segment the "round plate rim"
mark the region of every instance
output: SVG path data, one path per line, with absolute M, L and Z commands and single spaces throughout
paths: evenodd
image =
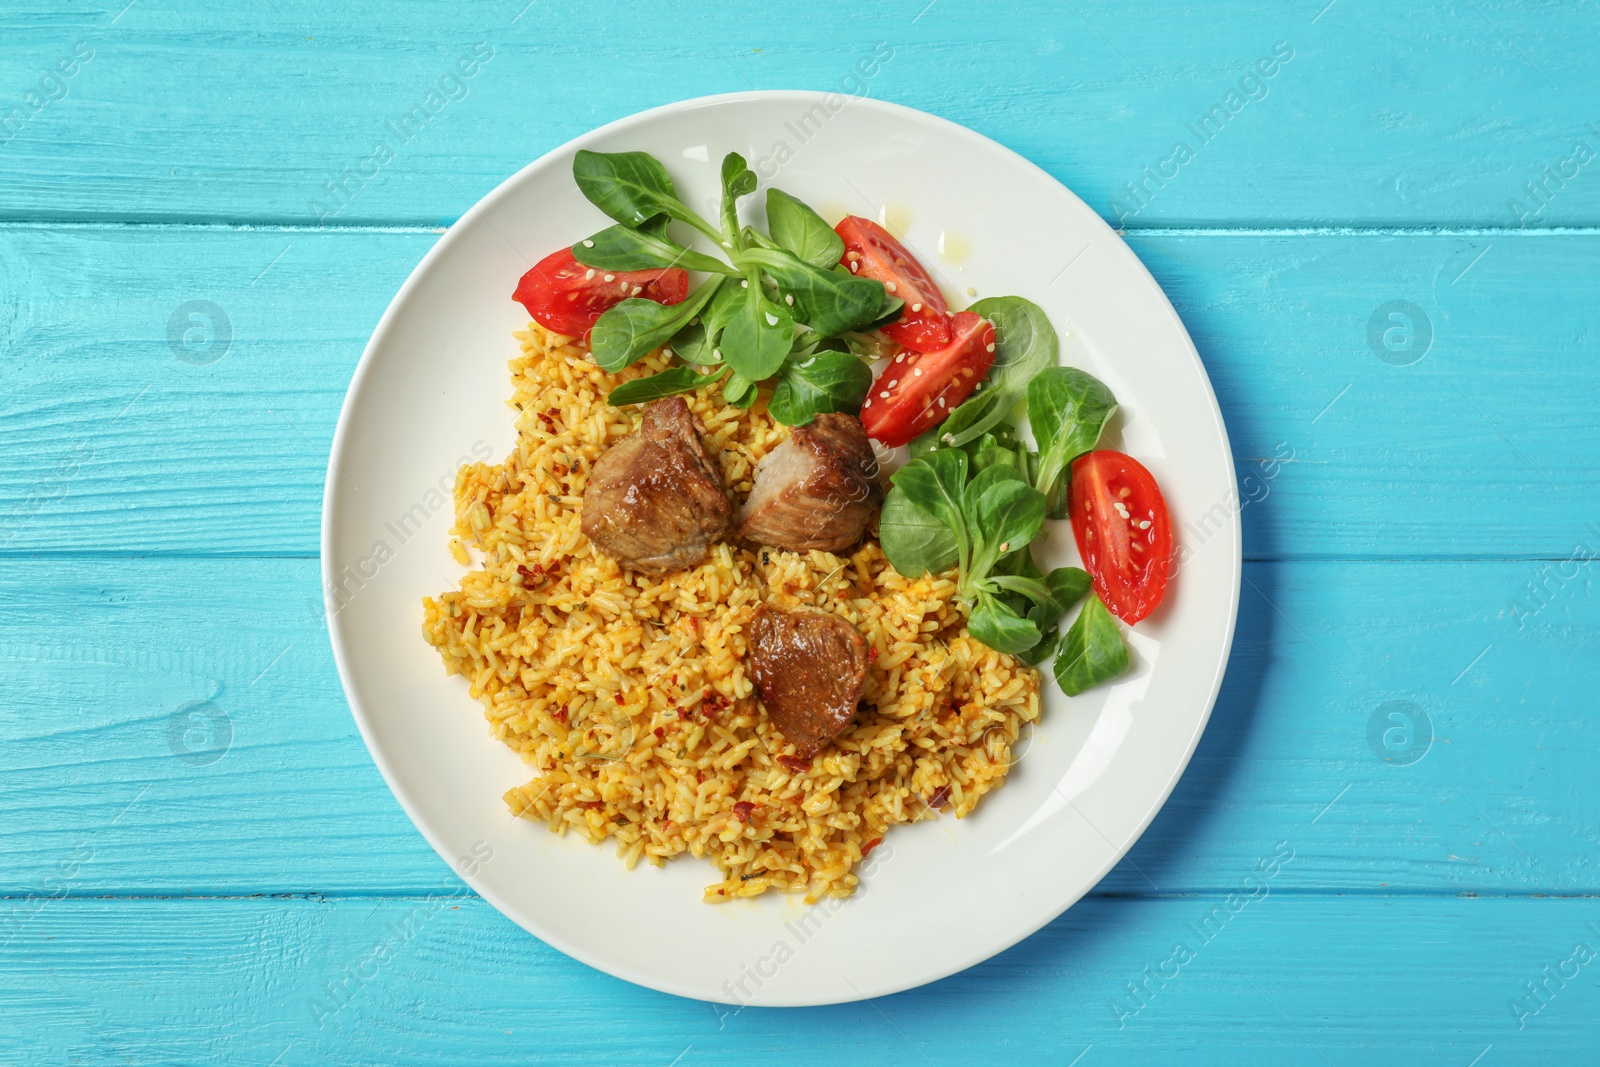
M 343 401 L 330 448 L 320 525 L 320 567 L 329 640 L 346 700 L 368 752 L 402 810 L 435 851 L 449 863 L 443 836 L 417 807 L 376 743 L 373 725 L 352 683 L 339 616 L 332 599 L 334 518 L 343 496 L 338 467 L 349 433 L 351 410 L 401 309 L 437 259 L 441 259 L 477 215 L 512 193 L 525 174 L 616 132 L 666 116 L 700 108 L 755 101 L 791 100 L 818 103 L 837 94 L 811 90 L 753 90 L 701 96 L 658 106 L 610 121 L 551 149 L 503 180 L 458 218 L 420 260 L 389 303 L 362 352 Z M 908 980 L 849 990 L 834 997 L 806 996 L 765 1000 L 763 1006 L 789 1007 L 816 1006 L 872 999 L 925 985 L 975 966 L 1030 937 L 1080 901 L 1124 858 L 1161 810 L 1192 759 L 1214 708 L 1231 655 L 1242 588 L 1242 524 L 1238 507 L 1230 509 L 1232 595 L 1218 661 L 1202 709 L 1180 759 L 1133 831 L 1091 878 L 1038 923 L 1026 924 L 982 949 Z M 1125 251 L 1156 295 L 1199 372 L 1214 425 L 1226 455 L 1227 480 L 1232 499 L 1238 500 L 1237 473 L 1230 441 L 1211 379 L 1187 330 L 1159 283 L 1119 234 L 1058 179 L 1016 151 L 959 123 L 904 105 L 868 97 L 852 98 L 849 107 L 875 109 L 939 127 L 948 135 L 978 142 L 1007 156 L 1013 164 L 1042 176 L 1082 205 L 1086 213 Z M 539 922 L 479 880 L 456 872 L 489 904 L 532 935 L 582 963 L 636 985 L 695 1000 L 729 1003 L 687 982 L 670 980 L 597 956 L 556 928 Z

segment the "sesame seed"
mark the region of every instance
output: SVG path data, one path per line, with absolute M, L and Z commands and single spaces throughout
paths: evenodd
M 853 260 L 852 260 L 850 264 L 850 268 L 853 273 L 858 272 L 859 268 L 859 263 Z
M 586 239 L 581 242 L 585 248 L 592 248 L 595 246 L 595 242 L 592 240 Z
M 976 296 L 977 292 L 974 287 L 968 286 L 965 291 L 968 296 Z
M 764 314 L 768 326 L 773 327 L 777 326 L 779 321 L 778 317 L 769 312 L 765 312 Z
M 986 345 L 986 352 L 992 353 L 995 351 L 996 345 L 992 342 Z
M 885 287 L 888 292 L 893 293 L 896 291 L 896 283 L 890 282 L 886 283 Z
M 642 291 L 642 286 L 634 286 L 631 291 L 630 295 L 634 296 L 638 296 Z
M 888 399 L 890 394 L 886 391 L 881 391 L 879 395 L 879 399 Z
M 791 293 L 785 296 L 785 301 L 788 306 L 793 306 L 795 301 L 794 302 L 794 297 Z
M 591 268 L 587 271 L 585 276 L 586 280 L 592 279 L 596 275 L 596 270 Z
M 898 379 L 887 382 L 888 386 L 892 388 L 898 384 Z
M 869 397 L 864 403 L 863 407 L 870 407 L 873 400 Z
M 1001 553 L 1008 552 L 1010 548 L 1009 541 L 1005 541 L 1000 546 Z
M 741 281 L 741 287 L 745 289 L 749 289 L 749 284 L 748 279 Z
M 1141 530 L 1148 530 L 1152 524 L 1150 520 L 1144 520 L 1139 523 L 1138 528 Z
M 720 243 L 724 249 L 732 250 L 732 245 L 729 241 L 724 241 Z
M 944 408 L 946 405 L 946 399 L 942 396 L 938 398 L 937 404 L 940 408 Z
M 714 348 L 712 353 L 715 360 L 720 360 L 722 357 L 722 355 L 719 348 Z
M 603 281 L 607 282 L 611 282 L 615 280 L 615 275 L 608 273 L 603 276 Z
M 918 377 L 922 376 L 922 371 L 920 367 L 915 367 L 917 368 L 913 368 L 913 375 Z
M 922 309 L 923 305 L 920 303 L 913 303 L 910 309 L 912 313 L 919 313 Z
M 897 363 L 903 362 L 905 358 L 905 352 L 896 355 L 894 362 Z
M 847 254 L 847 260 L 854 261 L 860 258 L 860 254 L 855 251 L 849 251 Z

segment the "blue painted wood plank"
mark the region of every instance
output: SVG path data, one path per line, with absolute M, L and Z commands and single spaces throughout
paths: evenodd
M 1599 893 L 1600 802 L 1588 774 L 1600 737 L 1593 695 L 1600 687 L 1600 610 L 1592 564 L 1568 568 L 1532 563 L 1291 563 L 1249 564 L 1235 649 L 1217 709 L 1190 767 L 1159 818 L 1100 890 L 1118 893 L 1226 888 L 1266 843 L 1293 836 L 1302 856 L 1280 884 L 1295 891 Z M 0 894 L 36 893 L 61 859 L 85 844 L 94 854 L 70 880 L 75 894 L 395 893 L 433 885 L 446 869 L 405 819 L 370 762 L 345 707 L 320 618 L 316 560 L 127 560 L 0 561 L 0 776 Z M 498 811 L 505 782 L 488 782 L 481 802 Z M 1425 731 L 1389 718 L 1396 705 Z M 1536 610 L 1518 616 L 1507 608 L 1514 598 Z M 209 730 L 188 714 L 203 701 Z
M 18 936 L 0 944 L 1 1057 L 12 1063 L 443 1064 L 745 1064 L 767 1060 L 958 1065 L 1004 1062 L 1349 1064 L 1587 1063 L 1600 1039 L 1600 903 L 1594 900 L 1440 899 L 1294 895 L 1240 871 L 1236 896 L 1087 899 L 1030 940 L 989 962 L 921 990 L 866 1003 L 797 1010 L 719 1007 L 636 989 L 559 955 L 452 885 L 412 899 L 47 901 L 38 906 Z M 748 965 L 772 975 L 771 959 Z
M 1600 365 L 1593 340 L 1600 335 L 1600 236 L 1433 236 L 1171 233 L 1137 236 L 1133 244 L 1177 304 L 1209 367 L 1228 422 L 1248 511 L 1246 551 L 1251 558 L 1565 557 L 1599 537 L 1580 509 L 1600 488 Z M 326 451 L 346 384 L 371 327 L 435 234 L 144 227 L 0 228 L 0 487 L 0 553 L 315 554 Z M 231 338 L 195 355 L 176 344 L 194 307 L 225 324 Z
M 585 5 L 568 0 L 325 4 L 288 0 L 242 8 L 190 0 L 77 8 L 29 0 L 0 14 L 0 118 L 19 107 L 0 145 L 0 214 L 7 218 L 272 220 L 315 224 L 330 201 L 326 183 L 347 185 L 335 216 L 342 221 L 447 222 L 524 162 L 601 123 L 680 98 L 765 87 L 858 91 L 946 115 L 1016 148 L 1066 182 L 1108 219 L 1132 225 L 1351 224 L 1542 226 L 1599 223 L 1600 73 L 1592 62 L 1593 13 L 1584 6 L 1544 2 L 1425 3 L 1394 19 L 1349 3 L 1126 6 L 1105 0 L 1064 5 L 1038 0 L 1009 4 L 1002 18 L 975 0 L 911 0 L 850 11 L 847 33 L 834 13 L 774 5 Z M 414 135 L 395 134 L 387 123 L 427 107 Z M 889 56 L 865 80 L 855 71 L 876 53 Z M 394 158 L 374 162 L 377 141 L 386 139 Z
M 364 230 L 0 226 L 0 799 L 0 1060 L 7 1062 L 740 1062 L 773 1056 L 937 1063 L 1020 1062 L 1586 1062 L 1598 1045 L 1595 971 L 1575 946 L 1597 947 L 1594 598 L 1597 399 L 1595 281 L 1600 278 L 1600 127 L 1592 9 L 1545 0 L 1483 0 L 1394 11 L 1345 2 L 1157 7 L 1027 0 L 1004 11 L 960 0 L 831 9 L 498 3 L 209 6 L 190 0 L 74 9 L 25 0 L 0 14 L 0 220 L 274 223 L 312 227 L 390 120 L 441 88 L 448 102 L 322 221 Z M 355 357 L 387 299 L 442 225 L 526 160 L 599 123 L 683 96 L 764 86 L 831 88 L 879 44 L 892 51 L 864 91 L 952 117 L 1019 149 L 1123 225 L 1190 325 L 1223 398 L 1247 492 L 1247 578 L 1239 642 L 1213 726 L 1169 806 L 1101 892 L 1001 959 L 925 990 L 864 1005 L 804 1012 L 723 1011 L 635 990 L 558 956 L 473 899 L 429 897 L 452 882 L 386 793 L 344 710 L 318 618 L 315 559 L 102 558 L 108 556 L 313 555 L 325 446 Z M 173 359 L 168 321 L 196 299 L 222 307 L 235 334 L 225 358 L 203 367 Z M 169 733 L 173 712 L 200 699 L 227 712 L 229 751 L 214 763 L 180 760 Z M 1265 896 L 1197 934 L 1279 840 L 1296 850 Z M 1383 745 L 1395 701 L 1428 715 L 1436 737 L 1420 763 Z M 459 85 L 440 80 L 480 42 L 494 54 Z M 298 893 L 299 899 L 177 899 L 187 894 Z M 1428 353 L 1388 349 L 1425 321 Z M 1295 456 L 1269 479 L 1257 462 L 1282 448 Z M 1275 73 L 1240 81 L 1278 47 Z M 1177 940 L 1198 950 L 1169 978 Z

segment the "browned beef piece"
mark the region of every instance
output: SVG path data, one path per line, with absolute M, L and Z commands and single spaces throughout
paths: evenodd
M 598 550 L 644 573 L 661 574 L 695 566 L 706 558 L 710 544 L 726 536 L 733 514 L 718 464 L 705 452 L 698 424 L 681 396 L 653 401 L 646 409 L 640 430 L 611 446 L 594 465 L 584 495 L 580 527 Z
M 850 726 L 863 690 L 868 666 L 866 643 L 859 631 L 845 619 L 825 611 L 806 609 L 786 611 L 762 605 L 757 608 L 749 632 L 753 676 L 767 714 L 804 759 L 809 759 Z
M 796 551 L 841 551 L 858 542 L 880 504 L 882 495 L 875 455 L 857 417 L 841 413 L 820 414 L 811 425 L 793 429 L 788 439 L 763 458 L 757 467 L 752 491 L 741 513 L 738 536 L 745 541 Z

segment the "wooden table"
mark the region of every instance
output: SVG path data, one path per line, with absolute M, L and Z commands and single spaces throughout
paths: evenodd
M 1593 1062 L 1600 1042 L 1600 720 L 1600 573 L 1600 73 L 1595 5 L 1486 0 L 1399 8 L 1359 0 L 1143 6 L 1097 0 L 822 4 L 373 3 L 16 0 L 0 16 L 0 778 L 0 1063 L 303 1064 L 1180 1062 L 1479 1064 Z M 877 1002 L 799 1011 L 721 1009 L 630 987 L 549 950 L 465 890 L 408 822 L 374 769 L 345 706 L 323 627 L 316 556 L 323 470 L 341 398 L 370 329 L 415 262 L 471 203 L 528 160 L 603 122 L 679 98 L 759 87 L 843 88 L 874 49 L 888 56 L 858 90 L 961 121 L 1035 159 L 1125 232 L 1188 323 L 1222 400 L 1244 488 L 1245 582 L 1236 648 L 1212 723 L 1172 800 L 1131 854 L 1093 894 L 1035 937 L 963 975 Z M 1279 870 L 1260 890 L 1245 877 L 1276 855 Z

